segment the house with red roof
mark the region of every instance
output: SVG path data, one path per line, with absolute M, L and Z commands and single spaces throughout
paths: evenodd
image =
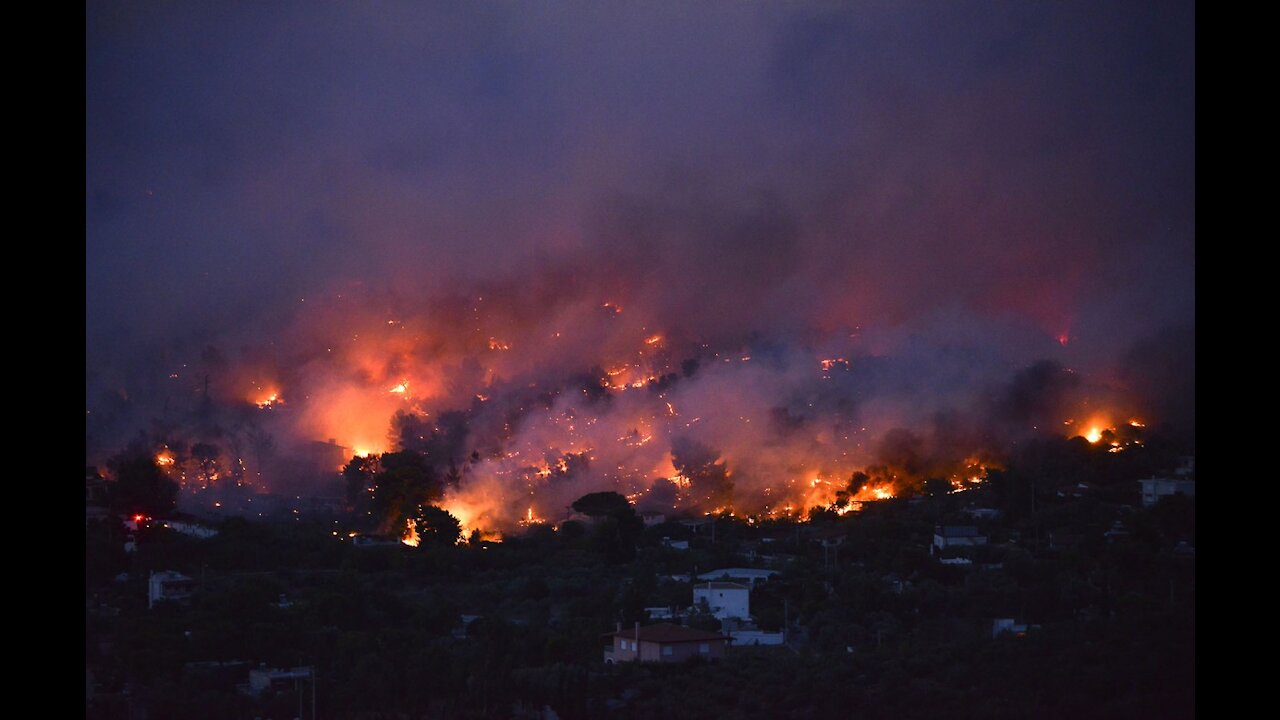
M 729 636 L 668 623 L 663 623 L 642 627 L 637 624 L 634 628 L 607 634 L 612 644 L 604 650 L 604 660 L 606 664 L 621 662 L 681 662 L 691 657 L 720 658 L 725 656 L 728 645 L 732 640 Z

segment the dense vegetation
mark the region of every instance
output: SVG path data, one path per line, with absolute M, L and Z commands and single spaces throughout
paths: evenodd
M 812 512 L 810 522 L 747 522 L 726 515 L 699 529 L 672 521 L 645 529 L 610 497 L 588 496 L 581 501 L 584 521 L 537 527 L 507 541 L 356 548 L 333 523 L 223 521 L 218 536 L 202 541 L 156 526 L 137 531 L 138 551 L 127 555 L 120 549 L 125 531 L 115 519 L 91 522 L 87 534 L 86 661 L 97 687 L 87 716 L 111 719 L 145 707 L 150 717 L 237 718 L 311 716 L 311 685 L 259 698 L 236 692 L 251 667 L 313 666 L 317 718 L 536 718 L 548 707 L 561 718 L 1088 717 L 1193 717 L 1194 703 L 1195 526 L 1194 500 L 1176 496 L 1142 509 L 1133 479 L 1157 461 L 1138 452 L 1107 455 L 1077 442 L 1026 448 L 1016 461 L 975 491 L 869 503 L 861 513 Z M 723 662 L 606 667 L 601 652 L 617 623 L 645 622 L 644 607 L 691 605 L 690 572 L 767 563 L 781 572 L 751 592 L 751 609 L 763 629 L 789 629 L 787 647 L 733 649 Z M 1003 519 L 977 523 L 992 540 L 965 566 L 942 565 L 928 551 L 935 524 L 964 522 L 968 505 L 1001 509 Z M 190 604 L 147 607 L 147 576 L 158 570 L 177 570 L 197 580 Z M 992 637 L 992 620 L 1004 616 L 1032 624 L 1025 637 Z M 668 548 L 663 538 L 690 540 L 688 551 Z

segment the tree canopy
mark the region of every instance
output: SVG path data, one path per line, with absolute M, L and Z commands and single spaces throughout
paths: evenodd
M 149 453 L 135 448 L 113 458 L 108 463 L 115 477 L 110 492 L 110 503 L 113 510 L 121 513 L 163 516 L 173 511 L 176 505 L 179 488 L 177 483 L 168 478 Z

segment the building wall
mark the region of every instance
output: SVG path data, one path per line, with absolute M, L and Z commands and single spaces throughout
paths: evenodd
M 987 541 L 986 536 L 960 537 L 953 537 L 949 538 L 936 534 L 934 536 L 934 543 L 936 547 L 940 548 L 964 546 L 970 546 L 985 545 Z
M 718 619 L 733 618 L 739 618 L 744 619 L 749 617 L 749 592 L 746 588 L 740 589 L 731 588 L 727 589 L 694 587 L 693 602 L 698 605 L 704 597 Z
M 704 643 L 696 642 L 660 643 L 640 641 L 640 660 L 648 662 L 682 662 L 692 657 L 701 655 L 710 658 L 722 658 L 725 654 L 725 642 L 721 640 L 711 640 Z M 700 652 L 700 646 L 706 644 L 706 652 Z M 670 654 L 663 654 L 663 648 L 670 648 Z
M 630 649 L 634 641 L 614 636 L 613 657 L 616 662 L 625 662 L 634 661 L 637 655 L 636 651 Z
M 1144 507 L 1154 505 L 1161 497 L 1176 494 L 1182 494 L 1194 497 L 1195 493 L 1195 481 L 1167 479 L 1145 479 L 1141 481 L 1142 487 L 1142 495 Z
M 780 632 L 768 632 L 757 630 L 743 630 L 730 633 L 733 638 L 736 647 L 740 647 L 752 645 L 782 645 L 784 641 L 784 633 Z

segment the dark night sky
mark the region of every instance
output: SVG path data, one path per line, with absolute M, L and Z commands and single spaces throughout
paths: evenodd
M 1104 366 L 1168 327 L 1194 322 L 1194 5 L 1178 2 L 982 2 L 941 3 L 453 3 L 90 3 L 87 16 L 86 255 L 88 361 L 100 371 L 181 338 L 254 337 L 257 328 L 287 322 L 303 299 L 354 287 L 423 298 L 470 285 L 567 268 L 625 287 L 626 297 L 660 324 L 694 334 L 815 331 L 855 326 L 992 337 L 1072 337 L 1067 359 Z

